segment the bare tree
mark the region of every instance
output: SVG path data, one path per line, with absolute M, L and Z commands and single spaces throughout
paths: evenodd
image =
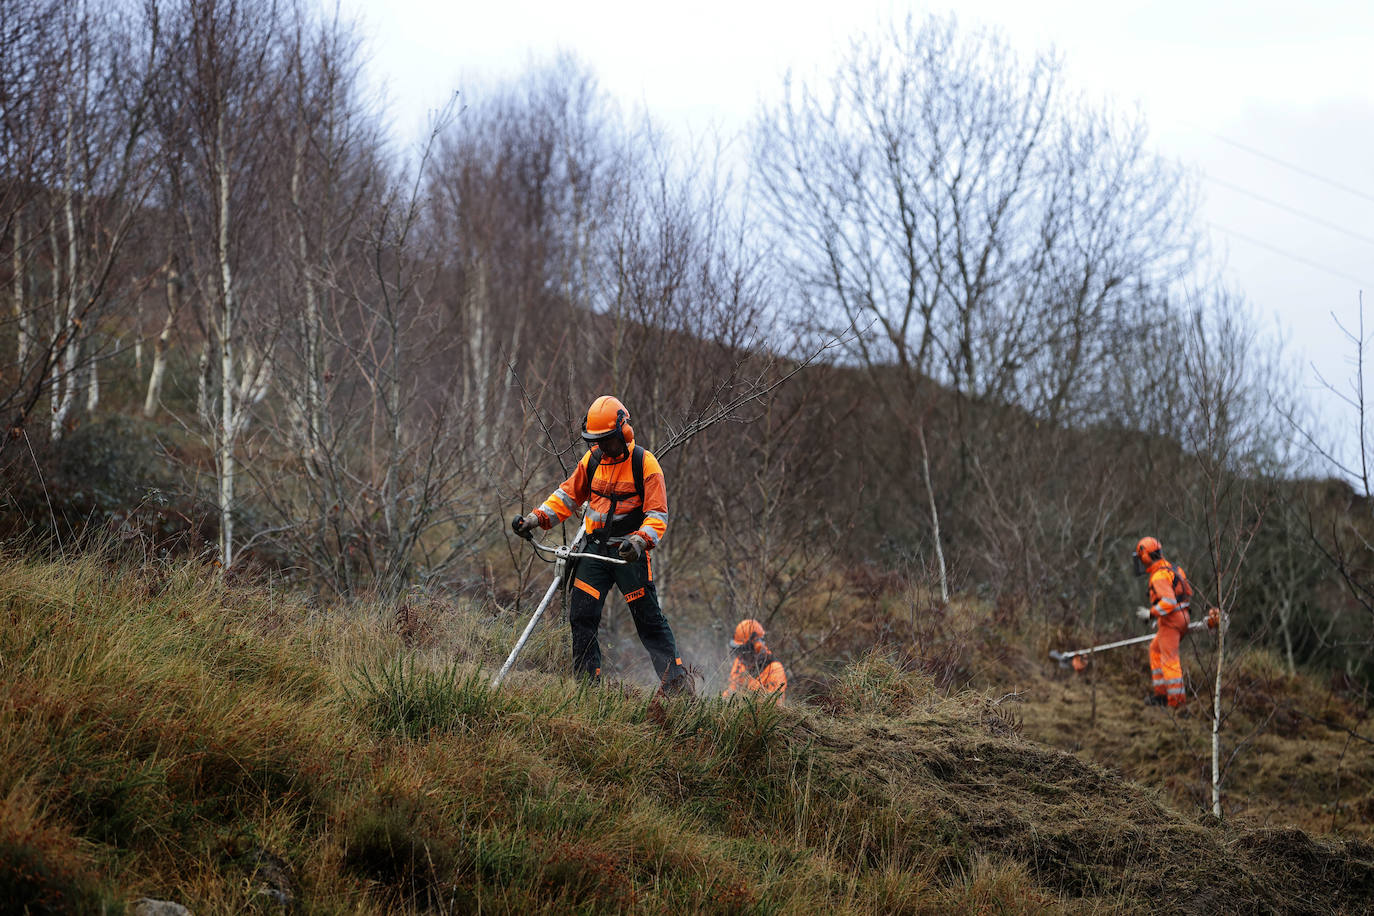
M 410 183 L 396 182 L 366 227 L 365 236 L 371 270 L 367 286 L 353 297 L 354 321 L 360 333 L 348 356 L 371 398 L 370 442 L 364 457 L 368 476 L 358 479 L 379 535 L 366 541 L 371 576 L 385 594 L 397 594 L 420 571 L 427 577 L 439 575 L 464 556 L 472 534 L 468 520 L 479 514 L 465 499 L 471 492 L 472 444 L 461 413 L 460 388 L 449 373 L 439 374 L 454 352 L 453 340 L 433 299 L 436 252 L 421 238 L 423 215 L 422 183 L 431 147 L 427 146 Z M 447 528 L 449 533 L 436 550 L 423 542 L 426 534 Z M 430 143 L 442 130 L 451 111 L 436 116 Z
M 1144 128 L 1086 108 L 1064 94 L 1055 59 L 1042 55 L 1024 63 L 993 33 L 960 34 L 952 20 L 906 20 L 881 38 L 857 41 L 843 67 L 826 88 L 789 85 L 785 101 L 762 116 L 757 127 L 755 162 L 769 218 L 810 315 L 831 330 L 855 328 L 852 356 L 869 369 L 888 417 L 907 431 L 912 453 L 917 455 L 934 402 L 932 380 L 954 391 L 947 422 L 959 450 L 956 479 L 969 479 L 975 453 L 997 446 L 978 441 L 976 424 L 998 415 L 977 409 L 981 404 L 1014 404 L 1053 424 L 1101 420 L 1113 360 L 1137 324 L 1142 293 L 1173 278 L 1190 253 L 1185 182 L 1146 150 Z M 929 502 L 930 488 L 918 472 L 894 482 Z
M 253 406 L 267 394 L 278 330 L 266 305 L 272 277 L 265 212 L 270 202 L 271 158 L 280 145 L 273 114 L 287 83 L 290 60 L 280 36 L 292 34 L 279 8 L 269 0 L 179 0 L 173 11 L 172 31 L 166 49 L 169 74 L 159 94 L 159 124 L 168 178 L 167 205 L 182 227 L 175 254 L 194 290 L 193 302 L 205 342 L 200 359 L 198 423 L 213 452 L 219 520 L 219 558 L 224 570 L 234 565 L 240 442 L 250 422 Z
M 0 241 L 9 245 L 5 265 L 10 271 L 10 306 L 0 318 L 5 325 L 13 324 L 15 360 L 13 374 L 5 373 L 1 405 L 12 416 L 6 426 L 18 433 L 41 395 L 55 360 L 54 344 L 41 339 L 36 276 L 41 256 L 39 231 L 45 219 L 45 181 L 51 170 L 54 153 L 50 139 L 56 115 L 56 94 L 63 57 L 58 26 L 64 20 L 60 4 L 0 4 L 0 162 L 4 162 L 0 180 L 0 220 L 4 231 Z
M 285 50 L 289 64 L 277 113 L 284 154 L 277 164 L 277 206 L 270 215 L 272 232 L 284 257 L 281 265 L 283 292 L 277 296 L 275 324 L 280 330 L 273 387 L 276 396 L 263 403 L 267 437 L 274 454 L 285 455 L 280 466 L 248 468 L 258 487 L 251 496 L 264 514 L 264 524 L 248 541 L 265 540 L 301 560 L 324 585 L 346 593 L 354 592 L 356 566 L 345 556 L 358 546 L 341 533 L 341 523 L 359 496 L 348 476 L 369 406 L 357 399 L 358 381 L 350 355 L 358 345 L 352 300 L 368 285 L 369 250 L 363 235 L 377 213 L 390 180 L 377 110 L 365 100 L 360 82 L 361 54 L 353 29 L 338 17 L 323 19 L 298 11 Z
M 147 142 L 151 93 L 159 75 L 155 56 L 160 22 L 155 15 L 140 27 L 113 9 L 84 3 L 54 6 L 6 5 L 4 16 L 18 18 L 7 26 L 4 83 L 4 142 L 10 167 L 0 199 L 10 252 L 12 312 L 16 326 L 16 375 L 0 406 L 15 412 L 11 428 L 20 429 L 44 393 L 50 402 L 49 435 L 56 442 L 71 422 L 83 391 L 88 411 L 98 402 L 96 361 L 104 355 L 99 333 L 104 320 L 132 302 L 125 276 L 137 267 L 124 253 L 141 215 L 151 181 L 153 158 Z
M 430 180 L 429 231 L 446 239 L 444 298 L 455 330 L 467 344 L 452 368 L 461 382 L 468 423 L 480 451 L 500 454 L 507 445 L 516 404 L 507 373 L 510 361 L 530 366 L 533 379 L 542 378 L 563 330 L 575 325 L 573 309 L 587 310 L 594 294 L 591 266 L 597 259 L 602 221 L 612 202 L 621 151 L 616 112 L 589 72 L 570 58 L 562 57 L 530 70 L 519 79 L 466 98 L 463 113 L 441 137 Z
M 362 101 L 360 49 L 351 29 L 336 16 L 331 20 L 317 22 L 304 16 L 298 17 L 291 49 L 293 55 L 283 131 L 290 139 L 289 207 L 282 233 L 284 245 L 293 253 L 290 287 L 301 292 L 289 308 L 287 345 L 293 357 L 284 369 L 287 383 L 281 386 L 295 416 L 296 436 L 304 463 L 308 469 L 329 433 L 326 405 L 336 367 L 328 350 L 326 314 L 335 313 L 340 290 L 334 280 L 346 274 L 345 262 L 357 253 L 358 222 L 372 210 L 383 174 L 381 163 L 383 141 L 377 114 Z
M 1024 65 L 996 35 L 961 36 L 952 21 L 932 20 L 895 27 L 886 39 L 858 43 L 826 92 L 789 86 L 787 100 L 759 122 L 756 161 L 774 223 L 793 239 L 791 261 L 810 290 L 847 325 L 875 330 L 856 341 L 857 355 L 872 363 L 894 363 L 974 397 L 1017 402 L 1055 418 L 1067 414 L 1106 342 L 1101 332 L 1129 303 L 1133 284 L 1170 278 L 1187 256 L 1186 206 L 1177 177 L 1146 150 L 1144 128 L 1078 106 L 1063 94 L 1055 60 L 1042 55 Z
M 1374 553 L 1374 540 L 1370 538 L 1366 515 L 1374 516 L 1374 490 L 1370 487 L 1374 474 L 1374 425 L 1370 419 L 1366 365 L 1371 336 L 1365 325 L 1362 293 L 1356 323 L 1350 328 L 1333 318 L 1351 350 L 1351 375 L 1343 385 L 1317 371 L 1317 379 L 1333 401 L 1339 404 L 1348 417 L 1340 431 L 1340 438 L 1349 443 L 1343 446 L 1325 443 L 1294 415 L 1289 420 L 1302 436 L 1321 464 L 1352 485 L 1354 498 L 1343 512 L 1339 507 L 1325 530 L 1319 530 L 1309 509 L 1309 529 L 1313 541 L 1338 575 L 1352 599 L 1374 619 L 1374 564 L 1368 560 Z M 1373 638 L 1366 645 L 1374 645 Z
M 711 492 L 724 482 L 710 479 L 723 468 L 719 461 L 713 471 L 707 449 L 680 449 L 696 435 L 721 423 L 713 441 L 733 435 L 751 439 L 738 425 L 764 418 L 774 392 L 834 341 L 822 340 L 814 346 L 783 339 L 775 319 L 777 284 L 755 239 L 755 228 L 747 210 L 731 204 L 733 187 L 718 145 L 706 143 L 685 151 L 675 150 L 651 119 L 640 117 L 630 129 L 614 195 L 609 202 L 598 256 L 593 312 L 578 325 L 581 381 L 578 402 L 608 391 L 619 392 L 633 407 L 637 440 L 653 450 L 672 477 L 674 518 L 696 520 L 691 524 L 674 523 L 674 536 L 658 550 L 657 574 L 669 582 L 677 565 L 686 568 L 707 557 L 721 561 Z M 725 478 L 742 487 L 749 474 L 746 467 L 732 467 Z M 756 435 L 770 437 L 761 426 Z
M 292 431 L 281 443 L 296 452 L 301 473 L 285 486 L 263 475 L 259 496 L 275 513 L 280 526 L 258 533 L 291 546 L 325 585 L 345 594 L 369 588 L 392 597 L 413 583 L 428 583 L 448 575 L 468 554 L 484 519 L 477 456 L 454 362 L 464 349 L 438 293 L 442 238 L 426 231 L 426 189 L 434 145 L 454 114 L 451 108 L 436 116 L 431 135 L 409 171 L 363 170 L 333 188 L 355 200 L 350 233 L 339 237 L 341 260 L 304 258 L 320 280 L 320 363 L 313 363 L 307 335 L 294 361 L 304 377 L 314 373 L 320 383 L 313 395 L 308 389 L 285 398 L 286 420 L 273 428 Z M 315 213 L 329 231 L 339 231 L 336 216 Z M 310 199 L 312 208 L 324 204 L 317 184 Z M 357 185 L 364 174 L 372 174 L 366 192 Z
M 775 637 L 774 642 L 798 662 L 823 648 L 836 629 L 833 611 L 838 587 L 832 571 L 854 519 L 797 508 L 825 504 L 836 479 L 847 478 L 846 489 L 854 500 L 863 495 L 863 483 L 836 449 L 817 447 L 818 430 L 853 423 L 852 407 L 829 402 L 828 391 L 838 370 L 823 365 L 792 381 L 751 412 L 747 425 L 736 420 L 702 432 L 685 484 L 710 498 L 684 496 L 684 533 L 696 543 L 695 553 L 708 581 L 719 581 L 719 595 L 707 599 L 715 623 L 727 628 L 743 617 L 757 618 Z M 719 651 L 719 644 L 697 648 L 697 653 Z
M 1291 410 L 1285 414 L 1289 426 L 1304 444 L 1314 472 L 1330 474 L 1328 479 L 1309 482 L 1296 493 L 1289 506 L 1290 515 L 1299 517 L 1297 541 L 1284 541 L 1280 547 L 1283 557 L 1309 549 L 1319 558 L 1318 568 L 1334 571 L 1341 594 L 1312 581 L 1313 568 L 1293 567 L 1285 583 L 1304 600 L 1302 627 L 1294 628 L 1292 618 L 1295 609 L 1285 602 L 1282 624 L 1286 647 L 1295 630 L 1311 648 L 1311 653 L 1342 667 L 1349 678 L 1367 672 L 1374 655 L 1374 518 L 1370 455 L 1374 453 L 1374 438 L 1368 418 L 1366 364 L 1370 335 L 1365 326 L 1362 293 L 1355 320 L 1350 326 L 1333 317 L 1334 322 L 1350 348 L 1350 374 L 1343 382 L 1314 367 L 1315 378 L 1326 394 L 1324 407 L 1335 406 L 1334 429 L 1323 435 L 1314 419 Z
M 1212 674 L 1211 805 L 1213 816 L 1222 817 L 1221 789 L 1227 770 L 1249 738 L 1236 742 L 1229 757 L 1222 757 L 1222 732 L 1230 711 L 1225 699 L 1226 652 L 1246 560 L 1277 494 L 1273 482 L 1285 464 L 1276 458 L 1275 444 L 1284 440 L 1277 419 L 1284 408 L 1282 378 L 1274 352 L 1263 350 L 1240 302 L 1223 291 L 1211 302 L 1195 301 L 1177 365 L 1181 396 L 1174 406 L 1182 441 L 1197 463 L 1198 481 L 1187 489 L 1195 503 L 1196 516 L 1203 529 L 1215 592 L 1203 595 L 1221 612 Z
M 1362 293 L 1360 294 L 1356 325 L 1351 329 L 1333 317 L 1338 328 L 1353 351 L 1351 360 L 1353 372 L 1343 389 L 1318 371 L 1317 377 L 1323 388 L 1350 412 L 1354 435 L 1353 457 L 1347 450 L 1320 445 L 1311 434 L 1306 437 L 1322 460 L 1356 484 L 1361 495 L 1367 500 L 1374 496 L 1371 482 L 1374 476 L 1374 424 L 1370 420 L 1367 401 L 1366 356 L 1371 337 L 1365 326 Z

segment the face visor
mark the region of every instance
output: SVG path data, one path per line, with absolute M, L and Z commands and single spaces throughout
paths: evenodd
M 602 454 L 609 458 L 619 458 L 627 453 L 627 445 L 622 431 L 618 428 L 608 432 L 599 434 L 589 434 L 584 432 L 582 437 L 588 448 L 595 446 L 600 448 Z

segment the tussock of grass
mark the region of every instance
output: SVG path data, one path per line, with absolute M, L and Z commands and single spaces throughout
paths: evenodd
M 898 662 L 887 652 L 876 650 L 870 652 L 842 672 L 819 702 L 836 714 L 868 713 L 891 716 L 907 713 L 923 704 L 929 704 L 938 698 L 939 692 L 933 678 L 916 672 Z
M 27 786 L 15 784 L 0 801 L 0 899 L 11 907 L 17 903 L 34 913 L 94 912 L 113 903 L 107 898 L 90 851 L 66 829 L 43 816 Z
M 115 907 L 144 895 L 181 901 L 199 913 L 268 911 L 266 871 L 289 873 L 299 912 L 474 912 L 927 913 L 1149 911 L 1205 886 L 1261 911 L 1302 892 L 1319 909 L 1355 911 L 1374 865 L 1370 849 L 1326 842 L 1301 850 L 1325 877 L 1283 876 L 1271 860 L 1298 847 L 1193 822 L 1115 774 L 1018 737 L 1019 724 L 980 694 L 944 695 L 929 678 L 875 654 L 841 674 L 820 706 L 655 698 L 625 685 L 588 688 L 539 670 L 543 658 L 563 660 L 563 637 L 553 625 L 541 631 L 522 671 L 497 693 L 486 685 L 514 635 L 510 624 L 461 607 L 320 608 L 252 587 L 222 587 L 200 566 L 115 569 L 96 557 L 52 565 L 0 557 L 0 892 L 34 909 Z
M 501 697 L 490 688 L 488 679 L 475 670 L 464 673 L 457 663 L 449 663 L 437 669 L 426 666 L 409 653 L 358 666 L 350 685 L 345 685 L 345 704 L 354 708 L 362 721 L 379 733 L 416 739 L 435 734 L 464 729 L 471 723 L 491 718 L 503 705 Z

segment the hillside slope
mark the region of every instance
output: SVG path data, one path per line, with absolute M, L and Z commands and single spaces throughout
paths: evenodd
M 0 898 L 40 912 L 116 911 L 141 896 L 178 900 L 199 913 L 274 911 L 287 904 L 304 913 L 418 912 L 1166 912 L 1365 912 L 1374 898 L 1374 846 L 1315 838 L 1296 830 L 1238 829 L 1180 815 L 1158 795 L 1104 768 L 1026 739 L 1010 704 L 974 692 L 942 697 L 928 681 L 871 658 L 839 675 L 822 708 L 656 699 L 629 685 L 584 689 L 537 669 L 562 667 L 562 633 L 553 625 L 540 634 L 524 669 L 498 694 L 487 689 L 488 675 L 513 640 L 515 623 L 432 602 L 424 608 L 320 607 L 249 586 L 221 586 L 199 565 L 118 567 L 93 558 L 50 564 L 4 556 L 0 571 Z
M 1374 839 L 1374 749 L 1367 706 L 1326 682 L 1304 674 L 1290 675 L 1272 652 L 1231 649 L 1222 691 L 1222 807 L 1229 821 L 1250 826 L 1291 826 L 1368 841 Z M 1027 737 L 1118 769 L 1128 778 L 1160 789 L 1181 812 L 1210 812 L 1214 642 L 1210 636 L 1194 634 L 1185 641 L 1182 654 L 1190 701 L 1185 709 L 1177 711 L 1143 705 L 1149 689 L 1147 649 L 1142 644 L 1099 656 L 1083 675 L 1042 662 L 1034 666 L 1035 676 L 1016 682 L 1028 685 L 1020 711 Z

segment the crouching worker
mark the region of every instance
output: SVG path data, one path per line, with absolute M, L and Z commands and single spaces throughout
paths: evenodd
M 1134 570 L 1138 576 L 1148 575 L 1148 599 L 1151 606 L 1138 608 L 1137 615 L 1143 620 L 1155 620 L 1156 634 L 1149 647 L 1153 691 L 1146 701 L 1148 705 L 1166 705 L 1173 708 L 1181 707 L 1187 702 L 1179 650 L 1180 639 L 1188 631 L 1190 622 L 1189 610 L 1192 589 L 1183 570 L 1163 558 L 1161 544 L 1155 537 L 1146 536 L 1137 543 L 1133 560 Z
M 577 565 L 572 584 L 569 612 L 574 675 L 594 683 L 600 680 L 602 660 L 598 632 L 604 602 L 613 584 L 626 599 L 640 640 L 647 651 L 665 693 L 690 692 L 692 685 L 676 649 L 674 634 L 658 603 L 651 553 L 665 535 L 668 515 L 663 471 L 655 456 L 635 443 L 629 413 L 617 397 L 601 396 L 592 403 L 583 425 L 583 438 L 589 447 L 568 479 L 538 508 L 511 523 L 516 533 L 525 537 L 536 527 L 548 529 L 568 519 L 585 502 L 588 506 L 583 522 L 587 536 L 584 551 L 628 561 L 623 565 L 584 560 Z
M 787 687 L 786 677 L 782 664 L 775 659 L 763 640 L 766 632 L 757 620 L 750 618 L 741 621 L 735 629 L 731 644 L 733 652 L 733 662 L 728 685 L 722 694 L 723 699 L 744 691 L 765 695 L 771 695 L 779 706 L 783 704 Z

